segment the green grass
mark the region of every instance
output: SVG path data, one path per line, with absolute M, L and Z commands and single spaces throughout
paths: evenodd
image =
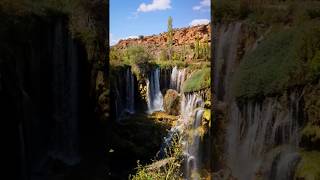
M 184 92 L 192 92 L 197 91 L 210 87 L 210 68 L 205 68 L 201 70 L 199 70 L 197 71 L 192 73 L 190 78 L 189 78 L 184 82 L 183 89 Z
M 232 92 L 238 98 L 253 98 L 259 96 L 264 96 L 281 92 L 289 87 L 304 84 L 315 79 L 319 78 L 319 63 L 318 52 L 320 49 L 320 38 L 319 34 L 320 30 L 319 22 L 311 22 L 298 27 L 296 26 L 289 28 L 283 28 L 272 33 L 263 40 L 254 51 L 244 57 L 235 73 L 233 81 Z

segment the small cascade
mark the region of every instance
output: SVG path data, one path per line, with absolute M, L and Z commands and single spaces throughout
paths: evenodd
M 186 69 L 180 69 L 179 71 L 176 65 L 172 70 L 170 81 L 170 88 L 176 90 L 178 92 L 180 92 L 182 89 L 183 82 L 185 81 L 186 75 Z
M 160 89 L 160 71 L 157 67 L 157 69 L 151 71 L 151 72 L 148 79 L 147 80 L 147 91 L 148 96 L 147 99 L 148 109 L 148 113 L 152 113 L 156 111 L 163 111 L 163 96 Z
M 292 149 L 292 153 L 281 153 L 278 161 L 273 169 L 281 169 L 274 177 L 273 179 L 280 179 L 285 174 L 289 174 L 293 167 L 295 166 L 291 163 L 295 163 L 297 158 L 297 154 L 294 150 L 298 147 L 299 139 L 298 133 L 299 111 L 300 96 L 295 92 L 284 98 L 288 100 L 287 106 L 280 103 L 284 100 L 283 99 L 273 98 L 267 98 L 261 103 L 253 102 L 249 102 L 242 106 L 241 111 L 235 102 L 231 105 L 229 117 L 229 126 L 227 130 L 228 154 L 228 164 L 232 171 L 233 175 L 240 180 L 249 179 L 254 179 L 257 174 L 264 174 L 271 171 L 265 170 L 266 172 L 260 172 L 267 152 L 271 151 L 274 147 L 286 145 Z M 246 165 L 241 164 L 246 161 Z
M 196 176 L 199 176 L 199 162 L 201 154 L 200 154 L 199 150 L 200 144 L 200 140 L 199 129 L 201 126 L 202 117 L 204 112 L 204 110 L 202 109 L 196 109 L 195 111 L 194 120 L 191 127 L 192 133 L 191 137 L 189 137 L 189 139 L 186 143 L 186 148 L 185 150 L 187 155 L 186 168 L 186 175 L 192 179 L 200 179 L 200 178 Z M 190 141 L 191 138 L 191 143 Z
M 126 74 L 126 86 L 127 84 L 126 89 L 127 87 L 126 92 L 126 111 L 130 113 L 131 114 L 133 114 L 135 112 L 134 105 L 134 77 L 130 69 L 128 67 Z
M 202 97 L 197 93 L 193 93 L 191 94 L 187 94 L 182 96 L 181 107 L 181 118 L 184 124 L 187 124 L 189 121 L 189 119 L 192 115 L 194 110 L 199 107 L 203 107 L 204 105 Z

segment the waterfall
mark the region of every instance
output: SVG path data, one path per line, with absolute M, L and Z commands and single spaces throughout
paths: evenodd
M 219 28 L 219 33 L 217 45 L 217 64 L 216 62 L 217 69 L 215 72 L 215 87 L 217 87 L 217 98 L 220 100 L 225 100 L 229 98 L 229 93 L 227 92 L 230 88 L 232 86 L 229 86 L 231 81 L 232 75 L 236 67 L 237 52 L 238 48 L 239 39 L 241 31 L 241 23 L 233 23 L 235 24 L 225 25 L 221 25 Z
M 52 107 L 54 124 L 53 128 L 51 148 L 49 155 L 55 159 L 58 159 L 69 165 L 74 165 L 80 162 L 78 133 L 79 134 L 78 124 L 79 118 L 79 72 L 79 60 L 77 48 L 71 37 L 67 37 L 67 43 L 64 43 L 63 24 L 62 22 L 58 22 L 55 27 L 54 32 L 55 38 L 53 50 L 54 52 L 52 68 L 53 74 L 52 87 L 54 87 L 52 97 L 54 106 Z
M 134 76 L 131 70 L 129 67 L 124 70 L 119 71 L 116 75 L 115 81 L 113 83 L 112 91 L 114 95 L 115 107 L 114 106 L 115 115 L 115 119 L 120 120 L 124 118 L 129 114 L 134 114 L 135 112 L 135 91 Z
M 148 109 L 148 113 L 152 113 L 156 111 L 163 111 L 163 98 L 162 94 L 160 90 L 160 71 L 157 67 L 155 70 L 152 70 L 147 81 L 147 91 L 148 96 L 147 99 Z
M 127 84 L 126 89 L 126 111 L 130 113 L 131 114 L 133 114 L 135 112 L 134 107 L 134 97 L 135 99 L 134 92 L 134 77 L 130 69 L 128 67 L 126 74 L 126 86 Z
M 180 92 L 182 89 L 183 82 L 185 81 L 186 75 L 186 69 L 180 69 L 179 71 L 176 65 L 172 70 L 170 81 L 170 88 L 176 90 L 178 92 Z
M 241 180 L 250 179 L 254 179 L 258 174 L 262 174 L 264 176 L 269 176 L 271 175 L 265 172 L 261 172 L 261 167 L 262 167 L 267 153 L 271 151 L 274 147 L 286 145 L 292 149 L 294 149 L 292 153 L 280 153 L 280 159 L 275 169 L 280 169 L 273 179 L 281 179 L 284 175 L 282 174 L 289 174 L 293 167 L 292 163 L 296 162 L 297 156 L 296 152 L 294 150 L 298 147 L 299 139 L 298 133 L 299 107 L 300 97 L 298 93 L 294 92 L 287 96 L 283 97 L 289 101 L 287 105 L 280 104 L 284 99 L 276 98 L 267 98 L 262 103 L 254 102 L 248 102 L 242 106 L 241 111 L 236 103 L 232 103 L 229 113 L 229 125 L 227 130 L 228 154 L 228 164 L 231 169 L 234 176 Z M 246 162 L 244 166 L 243 162 Z M 286 151 L 287 149 L 281 150 Z

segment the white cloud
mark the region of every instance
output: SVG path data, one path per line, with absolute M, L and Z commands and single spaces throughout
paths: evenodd
M 210 22 L 210 20 L 206 19 L 194 19 L 193 21 L 189 23 L 190 26 L 194 26 L 198 25 L 209 24 Z
M 193 5 L 193 10 L 200 10 L 206 8 L 210 8 L 210 4 L 211 4 L 210 0 L 202 0 L 200 3 L 200 5 L 194 6 Z
M 110 43 L 109 41 L 110 46 L 112 46 L 118 43 L 119 39 L 120 38 L 116 38 L 111 32 L 109 35 Z
M 132 39 L 136 39 L 140 37 L 138 36 L 130 36 L 123 38 L 119 38 L 114 35 L 111 33 L 109 35 L 110 43 L 109 41 L 110 46 L 116 45 L 120 40 Z
M 129 36 L 125 38 L 123 39 L 136 39 L 140 37 L 137 36 Z
M 170 9 L 171 7 L 171 0 L 153 0 L 151 4 L 146 4 L 144 3 L 140 4 L 137 10 L 137 12 L 147 12 L 159 10 L 163 10 Z
M 193 10 L 200 10 L 201 8 L 201 6 L 195 6 L 194 5 Z

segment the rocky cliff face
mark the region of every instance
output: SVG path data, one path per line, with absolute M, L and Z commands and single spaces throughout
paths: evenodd
M 173 30 L 173 48 L 175 49 L 181 47 L 185 45 L 189 46 L 193 46 L 196 41 L 197 36 L 199 39 L 200 43 L 207 41 L 210 45 L 211 41 L 211 29 L 210 24 L 207 25 L 200 25 L 191 27 L 176 29 Z M 167 33 L 165 32 L 158 35 L 156 35 L 146 36 L 133 39 L 120 40 L 118 44 L 115 45 L 115 47 L 120 49 L 124 49 L 132 45 L 140 45 L 150 49 L 151 52 L 157 52 L 162 49 L 166 48 L 167 44 Z

